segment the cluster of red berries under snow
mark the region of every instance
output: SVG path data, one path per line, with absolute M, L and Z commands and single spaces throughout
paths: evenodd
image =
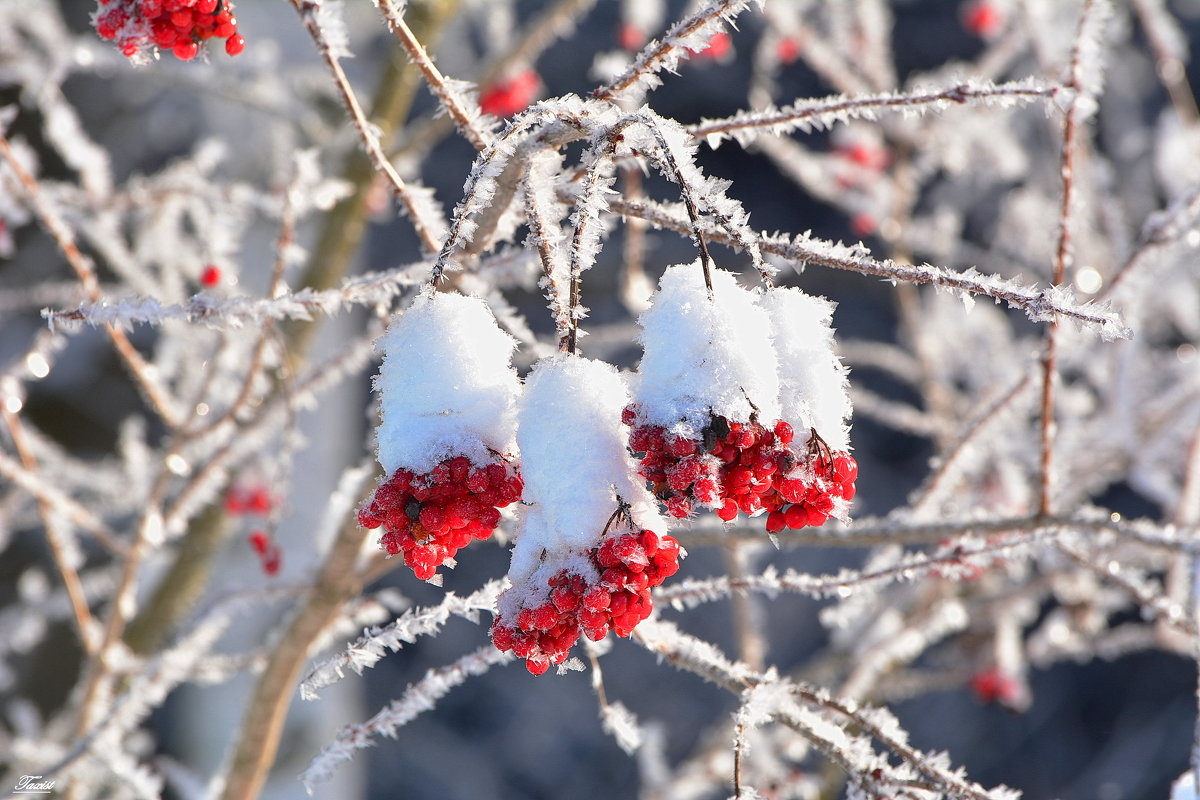
M 639 471 L 653 486 L 656 496 L 663 500 L 671 516 L 685 518 L 698 507 L 712 508 L 723 521 L 732 521 L 740 512 L 750 515 L 769 512 L 765 528 L 768 533 L 821 525 L 841 510 L 855 496 L 856 462 L 848 453 L 831 451 L 814 429 L 810 429 L 806 444 L 799 454 L 790 446 L 795 438 L 791 424 L 778 420 L 770 430 L 755 420 L 743 424 L 715 415 L 697 440 L 671 434 L 661 426 L 638 423 L 637 407 L 630 405 L 622 413 L 625 423 L 635 426 L 630 437 L 630 448 L 641 455 Z
M 711 509 L 723 520 L 764 515 L 767 533 L 824 524 L 831 516 L 844 518 L 854 494 L 858 467 L 848 451 L 849 398 L 846 371 L 833 352 L 832 304 L 794 289 L 746 290 L 731 273 L 713 269 L 707 283 L 698 263 L 666 269 L 650 307 L 639 318 L 644 357 L 630 382 L 608 364 L 564 353 L 539 360 L 522 386 L 510 363 L 515 341 L 502 331 L 483 300 L 426 289 L 392 325 L 380 344 L 385 354 L 376 386 L 382 397 L 377 453 L 387 475 L 358 517 L 364 528 L 384 528 L 380 544 L 428 581 L 472 541 L 488 539 L 503 519 L 501 510 L 522 501 L 508 578 L 491 632 L 496 647 L 520 656 L 535 675 L 564 662 L 580 637 L 628 636 L 653 610 L 651 590 L 676 572 L 684 552 L 669 534 L 660 507 L 677 519 Z
M 180 60 L 190 60 L 196 57 L 204 43 L 210 39 L 224 40 L 224 48 L 230 56 L 238 55 L 244 50 L 245 41 L 238 29 L 232 3 L 227 0 L 100 0 L 94 19 L 95 28 L 102 38 L 114 41 L 126 57 L 135 57 L 157 49 L 171 52 Z
M 515 405 L 521 385 L 510 363 L 515 341 L 500 329 L 484 301 L 455 294 L 426 291 L 394 322 L 381 342 L 385 356 L 375 385 L 383 398 L 376 454 L 387 475 L 359 516 L 360 524 L 370 529 L 384 527 L 380 545 L 390 554 L 403 554 L 404 561 L 422 581 L 432 579 L 440 565 L 449 564 L 459 550 L 474 540 L 488 539 L 501 520 L 501 509 L 520 500 L 523 488 L 520 474 L 503 454 L 515 451 Z

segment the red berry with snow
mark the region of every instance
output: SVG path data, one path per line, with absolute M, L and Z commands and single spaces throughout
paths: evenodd
M 427 474 L 417 474 L 405 469 L 397 469 L 388 480 L 380 485 L 370 500 L 358 513 L 359 524 L 368 529 L 385 528 L 380 544 L 391 555 L 402 554 L 405 562 L 422 581 L 432 578 L 437 569 L 473 540 L 489 538 L 502 519 L 499 509 L 518 501 L 522 492 L 522 482 L 514 467 L 497 454 L 491 463 L 477 466 L 464 456 L 445 459 Z

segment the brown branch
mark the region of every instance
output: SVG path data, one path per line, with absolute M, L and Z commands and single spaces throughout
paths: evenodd
M 406 183 L 400 176 L 383 150 L 379 138 L 365 114 L 349 81 L 336 55 L 331 49 L 316 19 L 319 4 L 310 0 L 290 0 L 326 64 L 357 132 L 375 168 L 387 178 L 395 195 L 405 209 L 424 249 L 430 253 L 437 252 L 440 244 L 436 235 L 426 224 L 419 207 Z
M 285 720 L 311 644 L 337 616 L 343 604 L 361 591 L 361 584 L 354 566 L 368 532 L 358 526 L 356 519 L 351 516 L 339 532 L 313 587 L 270 656 L 249 700 L 227 770 L 221 800 L 253 800 L 258 797 L 277 752 Z
M 448 88 L 444 78 L 417 37 L 408 26 L 392 0 L 375 0 L 376 5 L 384 16 L 389 28 L 393 32 L 410 59 L 424 77 L 429 87 L 454 122 L 459 131 L 478 152 L 487 146 L 489 136 L 478 128 L 468 111 L 462 106 L 457 95 Z
M 52 558 L 60 574 L 71 608 L 78 635 L 83 651 L 88 654 L 94 653 L 95 621 L 89 610 L 87 600 L 76 569 L 69 559 L 64 547 L 66 534 L 60 530 L 56 520 L 57 508 L 44 496 L 36 495 L 36 502 Z M 23 425 L 18 414 L 13 412 L 5 405 L 0 405 L 0 415 L 4 419 L 14 446 L 25 470 L 36 477 L 39 471 L 37 459 L 26 441 Z

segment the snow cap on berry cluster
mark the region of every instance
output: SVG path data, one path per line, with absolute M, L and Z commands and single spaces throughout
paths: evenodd
M 797 438 L 803 442 L 807 437 L 807 428 L 814 428 L 832 450 L 843 451 L 849 448 L 849 419 L 851 411 L 848 371 L 836 354 L 832 324 L 833 303 L 822 297 L 814 297 L 794 288 L 775 288 L 763 294 L 760 303 L 769 316 L 777 355 L 782 417 L 797 428 Z
M 756 302 L 755 294 L 741 287 L 732 273 L 712 269 L 713 294 L 709 296 L 698 262 L 667 268 L 649 308 L 640 318 L 644 351 L 634 392 L 642 420 L 686 438 L 697 439 L 710 420 L 710 412 L 733 421 L 748 421 L 755 408 L 759 419 L 767 423 L 779 419 L 779 381 L 767 314 Z
M 381 422 L 377 430 L 377 458 L 388 475 L 401 468 L 427 474 L 444 459 L 462 454 L 477 465 L 490 462 L 489 449 L 505 454 L 515 454 L 516 401 L 520 393 L 520 382 L 510 362 L 516 341 L 501 329 L 483 299 L 455 294 L 424 290 L 407 311 L 394 318 L 378 345 L 385 355 L 374 385 L 381 398 Z
M 585 552 L 601 543 L 605 527 L 618 507 L 618 496 L 628 504 L 635 524 L 663 535 L 667 529 L 626 448 L 626 433 L 621 422 L 621 411 L 630 400 L 624 381 L 612 365 L 574 355 L 560 354 L 539 360 L 529 376 L 519 410 L 518 442 L 522 456 L 522 476 L 525 482 L 524 499 L 532 505 L 525 509 L 514 545 L 509 575 L 512 587 L 501 600 L 501 614 L 507 617 L 526 605 L 531 593 L 545 590 L 551 577 L 564 569 L 595 580 L 596 574 Z

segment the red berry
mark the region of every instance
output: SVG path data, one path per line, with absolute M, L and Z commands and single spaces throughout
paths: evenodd
M 800 45 L 796 40 L 790 37 L 785 37 L 778 42 L 777 49 L 777 56 L 783 64 L 793 64 L 797 59 L 800 52 Z
M 725 56 L 731 49 L 731 38 L 729 34 L 725 32 L 719 32 L 712 36 L 707 46 L 702 49 L 690 51 L 694 58 L 701 60 L 718 60 Z
M 787 527 L 793 530 L 797 530 L 802 528 L 808 524 L 809 514 L 803 505 L 792 505 L 784 512 L 784 516 Z
M 269 538 L 265 532 L 261 530 L 254 530 L 248 535 L 248 540 L 255 552 L 261 556 L 266 552 L 269 544 Z
M 531 69 L 526 69 L 509 78 L 484 88 L 480 95 L 480 108 L 484 113 L 503 118 L 511 116 L 525 109 L 535 99 L 541 80 L 537 73 Z
M 608 607 L 611 599 L 611 594 L 601 586 L 595 584 L 584 594 L 583 601 L 586 608 L 595 611 L 600 611 Z
M 631 24 L 623 24 L 619 30 L 618 39 L 621 48 L 629 52 L 635 52 L 640 49 L 646 43 L 646 37 L 645 33 L 635 26 Z
M 736 501 L 732 499 L 727 499 L 722 506 L 717 512 L 718 517 L 726 522 L 731 521 L 737 516 L 738 510 L 738 506 Z
M 273 504 L 273 500 L 268 490 L 260 487 L 253 490 L 248 494 L 246 501 L 246 507 L 251 512 L 262 514 L 266 514 L 270 512 Z
M 495 622 L 491 629 L 491 635 L 494 645 L 501 651 L 506 651 L 512 648 L 514 633 L 513 629 Z
M 220 282 L 222 277 L 221 270 L 215 265 L 210 264 L 205 266 L 200 277 L 200 284 L 208 288 L 216 287 Z
M 432 505 L 425 505 L 419 513 L 421 525 L 431 532 L 436 533 L 446 529 L 447 525 L 444 513 L 439 507 Z
M 245 47 L 245 42 L 244 37 L 240 34 L 234 34 L 227 39 L 225 45 L 225 50 L 229 56 L 236 56 L 243 52 Z
M 670 498 L 667 502 L 667 509 L 669 514 L 675 518 L 682 519 L 687 518 L 691 511 L 691 505 L 685 496 L 677 495 Z
M 196 43 L 189 39 L 176 41 L 173 46 L 172 51 L 177 58 L 184 61 L 192 60 L 198 54 L 198 47 Z
M 1014 678 L 996 667 L 992 667 L 972 676 L 970 683 L 972 690 L 981 701 L 987 703 L 998 702 L 1008 705 L 1016 704 L 1020 694 L 1020 686 Z
M 993 36 L 998 33 L 1004 22 L 1003 16 L 999 9 L 989 0 L 978 0 L 969 4 L 962 13 L 962 20 L 964 28 L 973 35 L 986 38 Z
M 705 505 L 713 503 L 716 499 L 718 490 L 717 483 L 710 477 L 707 476 L 699 478 L 692 487 L 692 491 L 697 501 Z

